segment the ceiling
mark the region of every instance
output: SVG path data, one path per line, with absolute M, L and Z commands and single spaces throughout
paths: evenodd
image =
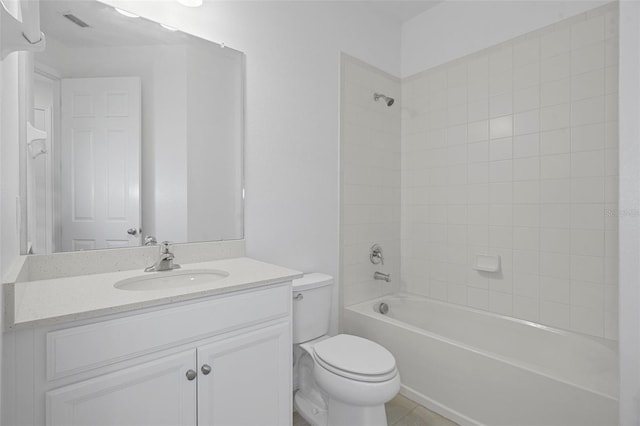
M 112 7 L 96 1 L 60 0 L 41 0 L 40 5 L 41 28 L 46 37 L 53 39 L 71 48 L 99 47 L 129 45 L 182 44 L 187 40 L 195 38 L 179 31 L 174 32 L 161 28 L 159 24 L 141 18 L 137 19 L 126 18 L 118 13 Z M 64 14 L 70 14 L 89 25 L 87 28 L 82 28 L 65 18 Z
M 40 0 L 42 30 L 49 37 L 69 47 L 90 47 L 126 45 L 179 44 L 184 43 L 186 35 L 180 32 L 173 32 L 161 29 L 158 24 L 142 19 L 131 19 L 123 17 L 111 7 L 96 1 L 60 0 Z M 440 3 L 445 0 L 339 0 L 362 8 L 382 17 L 400 24 L 416 16 Z M 69 13 L 88 24 L 90 28 L 81 28 L 69 21 L 64 15 Z M 204 0 L 208 2 L 213 2 L 219 0 Z
M 399 23 L 403 23 L 444 1 L 445 0 L 370 0 L 368 1 L 363 1 L 370 9 L 376 13 L 380 14 Z

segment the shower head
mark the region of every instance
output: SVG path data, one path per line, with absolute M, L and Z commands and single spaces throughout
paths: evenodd
M 392 106 L 395 100 L 394 99 L 383 94 L 375 93 L 374 94 L 373 99 L 375 100 L 373 101 L 378 101 L 382 98 L 388 107 Z

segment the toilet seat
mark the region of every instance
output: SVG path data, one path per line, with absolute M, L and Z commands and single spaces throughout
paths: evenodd
M 398 374 L 394 357 L 388 350 L 376 343 L 360 337 L 345 334 L 341 334 L 321 341 L 313 345 L 313 357 L 319 366 L 339 376 L 352 380 L 364 382 L 382 382 L 391 380 Z

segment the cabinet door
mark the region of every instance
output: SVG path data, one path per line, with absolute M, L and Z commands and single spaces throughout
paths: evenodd
M 189 381 L 185 375 L 189 369 L 195 370 L 195 358 L 194 349 L 183 352 L 109 374 L 47 392 L 46 397 L 46 425 L 73 426 L 77 425 L 110 426 L 120 425 L 135 426 L 149 425 L 186 426 L 196 426 L 196 380 Z
M 278 426 L 289 425 L 291 421 L 291 356 L 290 323 L 286 322 L 199 347 L 197 351 L 198 365 L 198 426 Z M 203 374 L 203 368 L 211 367 L 210 374 Z

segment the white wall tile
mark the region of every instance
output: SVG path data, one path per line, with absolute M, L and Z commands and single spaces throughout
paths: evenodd
M 513 315 L 519 318 L 535 322 L 539 321 L 540 315 L 539 301 L 537 297 L 526 297 L 515 295 L 513 297 Z
M 499 226 L 512 226 L 513 220 L 513 204 L 491 204 L 489 207 L 489 224 Z
M 568 229 L 558 228 L 540 227 L 540 250 L 545 252 L 554 253 L 554 252 L 566 254 L 571 254 L 571 231 Z
M 540 155 L 552 155 L 556 154 L 569 153 L 571 149 L 571 138 L 573 129 L 564 128 L 540 133 Z
M 571 105 L 567 103 L 568 104 L 560 104 L 547 107 L 542 107 L 540 111 L 540 127 L 542 131 L 546 131 L 570 127 L 571 123 Z
M 540 246 L 540 232 L 539 228 L 519 227 L 513 228 L 513 248 L 521 250 L 539 250 Z
M 510 182 L 495 182 L 490 184 L 489 188 L 490 194 L 489 200 L 490 204 L 508 204 L 513 202 L 513 184 Z
M 571 253 L 577 255 L 604 257 L 604 230 L 593 230 L 573 229 L 571 232 Z
M 538 156 L 540 152 L 540 134 L 530 134 L 528 135 L 521 135 L 513 137 L 513 158 L 521 158 L 534 156 Z
M 571 71 L 573 75 L 579 74 L 599 69 L 605 67 L 605 46 L 604 42 L 597 42 L 597 43 L 571 50 Z
M 389 158 L 386 146 L 395 146 L 396 140 L 383 131 L 384 118 L 380 113 L 367 117 L 366 104 L 349 106 L 346 123 L 354 123 L 343 135 L 343 143 L 354 145 L 343 152 L 349 170 L 343 170 L 345 240 L 353 243 L 343 249 L 344 260 L 356 267 L 350 273 L 359 280 L 362 270 L 357 268 L 359 252 L 368 248 L 353 240 L 366 236 L 392 238 L 395 232 L 401 233 L 403 286 L 407 290 L 435 298 L 608 338 L 617 338 L 618 152 L 618 112 L 617 15 L 610 10 L 592 12 L 442 66 L 403 82 L 402 149 L 402 172 L 382 168 Z M 500 255 L 503 261 L 501 277 L 479 273 L 471 268 L 478 253 Z M 399 220 L 400 216 L 391 206 L 400 197 L 387 182 L 402 184 L 402 223 L 399 231 L 391 224 L 378 225 L 375 220 Z M 358 283 L 349 293 L 351 298 L 363 297 L 366 292 Z M 369 90 L 354 87 L 352 101 L 357 104 L 357 91 L 367 94 Z M 382 290 L 378 284 L 371 294 Z
M 605 39 L 605 15 L 600 15 L 595 17 L 573 24 L 571 28 L 571 44 L 573 49 L 579 48 Z
M 528 157 L 526 158 L 517 158 L 513 160 L 513 177 L 514 181 L 525 180 L 540 180 L 540 157 Z
M 573 255 L 571 258 L 571 280 L 584 281 L 595 283 L 604 283 L 604 261 L 602 257 Z
M 568 52 L 554 56 L 541 60 L 541 82 L 545 82 L 564 79 L 571 76 L 571 56 Z
M 530 204 L 534 204 L 537 206 L 540 202 L 540 186 L 538 181 L 528 180 L 530 181 L 515 181 L 513 184 L 513 203 Z
M 487 183 L 489 179 L 488 178 L 489 169 L 488 162 L 476 162 L 468 164 L 468 183 Z
M 489 96 L 493 96 L 513 91 L 513 74 L 512 70 L 508 69 L 509 70 L 490 72 L 489 81 Z
M 512 115 L 502 117 L 498 118 L 494 118 L 490 120 L 490 138 L 493 139 L 503 138 L 512 136 L 513 132 L 512 119 Z
M 579 126 L 603 122 L 605 121 L 605 96 L 599 96 L 573 102 L 571 105 L 571 122 L 572 126 Z
M 530 87 L 536 85 L 540 83 L 540 62 L 533 62 L 528 64 L 515 68 L 513 77 L 514 81 L 513 84 L 514 90 Z
M 560 303 L 569 305 L 571 300 L 571 283 L 569 279 L 552 277 L 540 277 L 540 297 L 542 301 Z
M 596 124 L 592 124 L 571 128 L 571 151 L 577 152 L 580 151 L 585 151 L 601 149 L 605 148 L 605 123 L 598 123 Z
M 508 138 L 494 139 L 490 141 L 489 146 L 489 158 L 492 162 L 494 161 L 511 159 L 513 155 L 513 139 L 509 137 Z
M 468 163 L 485 162 L 489 160 L 489 141 L 483 141 L 481 142 L 469 143 L 467 146 Z
M 574 203 L 600 203 L 604 202 L 604 177 L 585 177 L 583 178 L 576 178 L 571 180 L 571 201 Z
M 513 311 L 513 296 L 509 294 L 498 292 L 489 292 L 489 310 L 495 313 L 505 315 L 511 315 Z
M 565 78 L 566 79 L 548 81 L 541 84 L 540 93 L 540 105 L 543 107 L 551 106 L 559 104 L 565 104 L 571 102 L 571 79 Z
M 605 156 L 603 150 L 596 150 L 598 151 L 575 152 L 571 154 L 571 177 L 597 177 L 605 175 Z
M 602 308 L 591 308 L 576 306 L 572 306 L 571 311 L 571 328 L 575 331 L 600 337 L 604 337 L 604 312 Z
M 469 123 L 467 127 L 467 139 L 469 143 L 481 141 L 485 141 L 489 139 L 489 121 L 485 120 Z
M 540 183 L 541 203 L 566 203 L 570 201 L 572 192 L 571 187 L 572 181 L 569 179 L 550 179 L 546 180 L 542 180 Z
M 541 58 L 547 58 L 555 56 L 559 54 L 569 52 L 571 49 L 571 30 L 568 28 L 564 28 L 541 35 L 540 42 Z
M 605 229 L 605 206 L 603 203 L 591 204 L 583 203 L 581 204 L 574 204 L 570 206 L 571 218 L 571 228 L 576 229 L 601 230 Z
M 591 308 L 603 308 L 605 304 L 605 285 L 590 283 L 588 282 L 572 281 L 571 286 L 571 302 L 572 306 L 577 306 Z
M 571 309 L 570 305 L 567 305 L 550 301 L 542 301 L 540 305 L 540 322 L 559 328 L 570 329 L 571 325 Z
M 537 109 L 521 113 L 515 114 L 513 118 L 514 135 L 520 135 L 534 133 L 538 133 L 540 128 L 540 118 L 539 111 Z
M 472 287 L 467 287 L 467 302 L 469 306 L 477 309 L 488 310 L 489 308 L 489 291 L 484 289 Z
M 513 248 L 513 228 L 505 226 L 489 226 L 489 246 L 497 248 Z
M 548 155 L 540 157 L 540 175 L 542 179 L 556 179 L 569 178 L 571 175 L 571 158 L 570 154 L 559 154 L 555 155 Z
M 545 203 L 540 205 L 540 226 L 550 228 L 571 228 L 571 215 L 570 204 L 554 203 Z M 568 199 L 563 202 L 568 202 Z
M 540 84 L 535 85 L 520 89 L 516 89 L 513 94 L 513 112 L 520 112 L 527 111 L 532 109 L 539 108 L 541 104 Z M 565 101 L 568 102 L 569 100 Z
M 513 64 L 515 68 L 535 62 L 538 62 L 540 57 L 540 39 L 536 37 L 537 38 L 526 39 L 515 43 L 513 47 Z
M 489 164 L 489 182 L 511 182 L 513 179 L 512 160 L 501 160 L 499 161 L 491 161 Z
M 489 52 L 489 70 L 490 74 L 496 72 L 511 70 L 513 66 L 513 46 L 509 43 L 507 43 L 502 46 Z
M 481 98 L 477 100 L 470 101 L 467 106 L 468 121 L 473 122 L 481 120 L 485 120 L 489 118 L 489 103 L 488 98 Z
M 571 78 L 571 83 L 570 87 L 571 91 L 571 98 L 573 101 L 593 97 L 605 95 L 605 70 L 601 68 L 591 72 L 575 75 Z

